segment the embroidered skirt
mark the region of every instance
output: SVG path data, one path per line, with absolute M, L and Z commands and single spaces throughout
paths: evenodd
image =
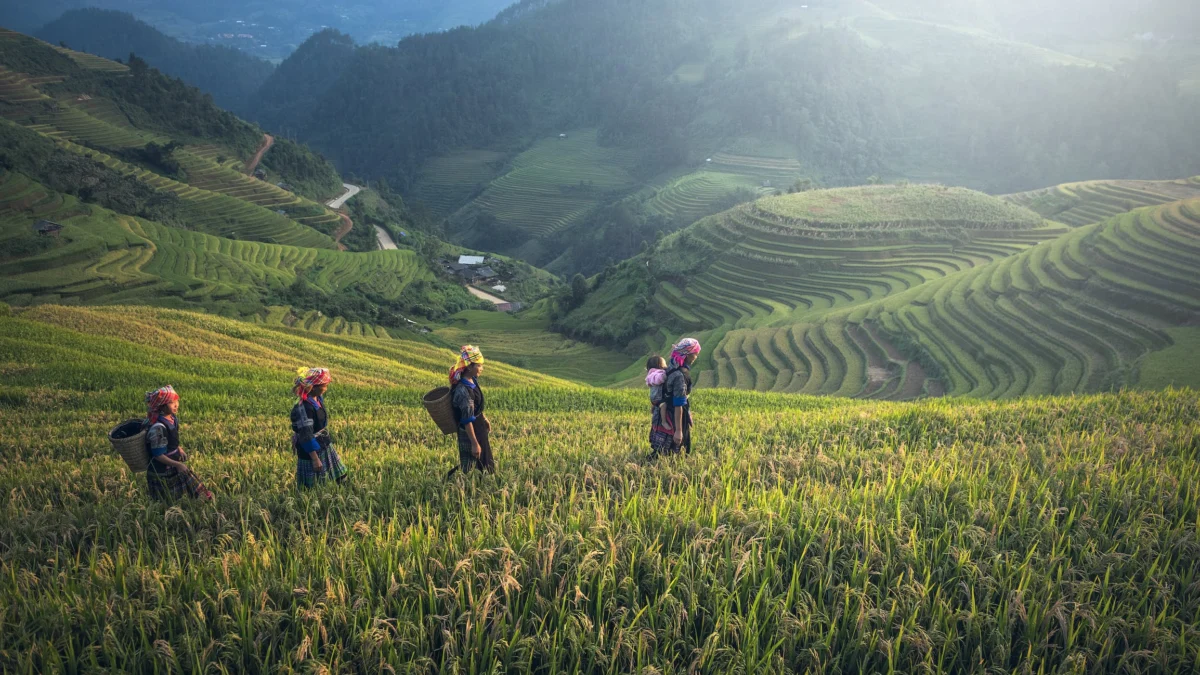
M 333 446 L 328 446 L 316 452 L 323 466 L 322 471 L 316 471 L 312 461 L 308 459 L 297 458 L 296 480 L 298 487 L 309 488 L 330 480 L 340 482 L 348 476 L 348 470 L 341 461 L 339 456 Z
M 151 471 L 147 472 L 147 482 L 151 498 L 157 501 L 170 501 L 186 496 L 208 501 L 213 499 L 213 493 L 205 487 L 193 472 L 184 473 L 177 470 L 170 474 L 161 475 Z

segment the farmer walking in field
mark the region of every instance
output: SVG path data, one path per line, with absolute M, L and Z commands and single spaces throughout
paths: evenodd
M 478 380 L 484 369 L 484 358 L 478 347 L 466 345 L 461 348 L 459 358 L 449 375 L 455 419 L 458 426 L 457 435 L 459 454 L 459 464 L 447 473 L 447 479 L 460 469 L 465 474 L 477 467 L 481 472 L 495 473 L 495 464 L 489 440 L 491 425 L 485 415 L 485 399 Z
M 146 393 L 145 399 L 148 415 L 147 424 L 146 445 L 150 460 L 146 471 L 149 494 L 155 501 L 164 501 L 181 497 L 186 495 L 206 501 L 213 500 L 213 495 L 203 484 L 187 464 L 188 456 L 179 441 L 178 413 L 180 398 L 171 385 Z
M 663 386 L 662 398 L 666 406 L 664 425 L 660 425 L 652 433 L 652 444 L 656 455 L 674 454 L 683 450 L 690 454 L 692 447 L 692 430 L 694 425 L 690 410 L 690 396 L 693 386 L 690 369 L 701 352 L 700 342 L 692 338 L 685 338 L 673 347 L 669 365 Z
M 342 483 L 349 475 L 334 447 L 328 429 L 328 414 L 323 398 L 331 381 L 331 372 L 324 368 L 300 368 L 294 383 L 294 391 L 299 400 L 291 411 L 291 423 L 294 434 L 293 443 L 297 457 L 296 480 L 298 488 L 310 488 L 330 480 Z

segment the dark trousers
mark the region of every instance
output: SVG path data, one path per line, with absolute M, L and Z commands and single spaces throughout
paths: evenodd
M 454 467 L 447 473 L 446 478 L 450 478 L 457 470 L 467 473 L 476 468 L 482 472 L 495 473 L 495 462 L 490 443 L 489 433 L 481 423 L 474 425 L 476 439 L 479 443 L 481 450 L 480 456 L 477 458 L 473 455 L 470 439 L 466 432 L 460 430 L 458 436 L 459 458 L 459 466 Z

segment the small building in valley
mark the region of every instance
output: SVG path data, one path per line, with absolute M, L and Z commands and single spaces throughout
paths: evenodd
M 34 226 L 34 230 L 39 234 L 45 236 L 57 236 L 63 228 L 63 225 L 44 219 L 38 221 Z
M 485 261 L 485 256 L 479 256 L 459 255 L 458 264 L 467 266 L 482 265 Z

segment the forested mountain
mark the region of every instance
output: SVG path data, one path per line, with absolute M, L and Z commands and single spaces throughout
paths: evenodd
M 270 75 L 255 94 L 250 104 L 251 116 L 266 127 L 284 132 L 294 129 L 297 109 L 306 109 L 314 101 L 319 100 L 347 69 L 355 54 L 356 46 L 351 37 L 329 28 L 316 34 L 306 41 Z
M 777 0 L 732 3 L 722 0 L 522 2 L 485 26 L 408 38 L 395 47 L 359 47 L 338 78 L 328 72 L 347 57 L 344 40 L 328 46 L 330 59 L 320 58 L 327 35 L 297 53 L 298 62 L 271 80 L 277 92 L 304 91 L 308 83 L 334 81 L 321 97 L 295 97 L 271 109 L 271 120 L 321 149 L 346 171 L 387 180 L 448 217 L 451 231 L 468 243 L 495 246 L 561 272 L 596 272 L 608 258 L 621 259 L 655 236 L 763 191 L 789 186 L 798 180 L 827 185 L 862 183 L 871 177 L 941 180 L 1004 193 L 1080 178 L 1171 177 L 1200 172 L 1200 123 L 1184 84 L 1200 59 L 1185 41 L 1131 51 L 1133 60 L 1102 62 L 1016 40 L 1010 14 L 983 5 L 958 7 L 936 2 L 814 3 L 804 7 Z M 563 143 L 559 153 L 540 143 L 560 136 L 589 143 Z M 628 223 L 610 237 L 608 223 Z M 541 212 L 522 207 L 537 199 Z
M 62 43 L 74 49 L 111 59 L 125 60 L 132 52 L 164 73 L 176 77 L 212 95 L 215 102 L 223 108 L 244 114 L 250 97 L 263 85 L 274 69 L 273 64 L 229 47 L 191 44 L 169 37 L 128 13 L 96 9 L 83 9 L 68 12 L 40 29 L 35 36 L 54 44 Z
M 206 0 L 202 2 L 187 0 L 45 0 L 41 2 L 0 2 L 0 25 L 31 33 L 68 11 L 91 7 L 132 13 L 170 36 L 192 43 L 234 47 L 253 55 L 273 60 L 283 59 L 309 36 L 327 27 L 349 33 L 362 43 L 394 44 L 406 35 L 446 30 L 461 25 L 475 25 L 488 21 L 509 4 L 511 0 L 345 0 L 335 3 L 312 0 Z

